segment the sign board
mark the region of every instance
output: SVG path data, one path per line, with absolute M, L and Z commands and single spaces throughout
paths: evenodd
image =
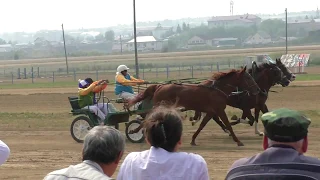
M 281 62 L 287 67 L 306 67 L 308 64 L 310 58 L 310 54 L 285 54 L 287 55 L 282 55 L 281 58 Z

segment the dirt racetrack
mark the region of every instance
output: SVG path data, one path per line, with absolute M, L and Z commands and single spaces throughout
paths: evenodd
M 1 90 L 0 101 L 0 139 L 7 143 L 11 149 L 11 154 L 8 162 L 0 167 L 0 180 L 9 179 L 11 180 L 18 179 L 30 180 L 41 179 L 48 173 L 53 170 L 63 168 L 81 161 L 81 144 L 76 143 L 71 137 L 69 130 L 70 124 L 73 118 L 68 114 L 70 107 L 67 97 L 75 94 L 75 91 L 70 89 L 61 89 L 49 92 L 44 89 L 38 90 L 35 89 L 27 93 L 23 90 Z M 254 155 L 261 150 L 261 137 L 254 135 L 254 128 L 247 125 L 237 125 L 234 129 L 239 139 L 244 143 L 245 147 L 237 147 L 230 137 L 222 132 L 220 128 L 212 121 L 204 129 L 198 137 L 196 142 L 199 146 L 194 147 L 189 144 L 192 136 L 199 124 L 194 127 L 188 121 L 184 121 L 184 125 L 183 146 L 180 150 L 199 154 L 204 157 L 208 165 L 210 175 L 212 179 L 224 179 L 226 173 L 233 161 L 242 157 Z M 312 118 L 312 127 L 310 130 L 310 146 L 307 155 L 319 157 L 320 139 L 318 138 L 320 135 L 320 97 L 319 99 L 320 86 L 275 88 L 280 93 L 270 93 L 269 100 L 266 102 L 270 110 L 275 108 L 286 107 L 304 111 Z M 145 143 L 137 144 L 133 144 L 127 141 L 126 150 L 126 154 L 133 151 L 141 151 L 149 148 Z M 228 107 L 227 109 L 229 116 L 233 113 L 239 113 L 239 110 Z M 109 92 L 105 95 L 114 99 L 113 93 Z M 121 125 L 120 129 L 123 133 L 125 128 Z M 262 124 L 258 125 L 262 130 Z

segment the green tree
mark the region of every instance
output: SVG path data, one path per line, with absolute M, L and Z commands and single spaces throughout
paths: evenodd
M 106 32 L 105 34 L 105 38 L 108 42 L 109 41 L 113 42 L 115 38 L 115 35 L 113 30 L 110 30 Z
M 285 29 L 285 22 L 279 19 L 270 19 L 263 21 L 260 25 L 259 30 L 263 31 L 267 33 L 273 38 L 277 37 L 278 36 L 282 36 L 284 35 L 279 33 L 282 31 L 280 30 Z
M 6 44 L 6 41 L 0 38 L 0 45 L 5 44 Z
M 100 35 L 95 36 L 95 40 L 99 41 L 104 40 L 104 38 L 103 34 L 98 34 Z
M 187 26 L 185 22 L 183 22 L 182 29 L 182 31 L 187 31 Z
M 176 32 L 179 33 L 183 32 L 182 31 L 180 25 L 178 24 Z

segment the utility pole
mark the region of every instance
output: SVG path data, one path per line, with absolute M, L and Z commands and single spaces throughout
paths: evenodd
M 69 74 L 68 64 L 67 55 L 65 41 L 64 28 L 63 23 L 62 26 L 62 31 L 63 35 L 64 47 L 66 62 L 67 75 L 68 74 Z
M 123 51 L 122 48 L 122 38 L 120 34 L 120 39 L 121 51 L 121 56 Z
M 136 78 L 139 78 L 139 69 L 138 60 L 137 47 L 136 32 L 136 11 L 135 4 L 135 0 L 133 0 L 133 5 L 134 21 L 134 40 L 135 56 L 135 62 L 136 74 Z
M 285 25 L 286 39 L 286 54 L 288 54 L 288 28 L 287 24 L 288 26 L 287 19 L 287 9 L 286 7 L 285 12 L 286 26 Z

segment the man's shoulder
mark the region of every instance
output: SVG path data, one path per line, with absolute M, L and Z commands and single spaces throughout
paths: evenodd
M 87 165 L 83 163 L 79 163 L 81 164 L 74 165 L 70 165 L 69 167 L 53 171 L 49 173 L 45 176 L 44 180 L 66 180 L 70 178 L 71 177 L 74 179 L 82 179 L 103 180 L 101 179 L 107 180 L 111 180 L 114 178 L 111 178 L 101 172 L 97 171 L 96 169 L 92 168 Z

